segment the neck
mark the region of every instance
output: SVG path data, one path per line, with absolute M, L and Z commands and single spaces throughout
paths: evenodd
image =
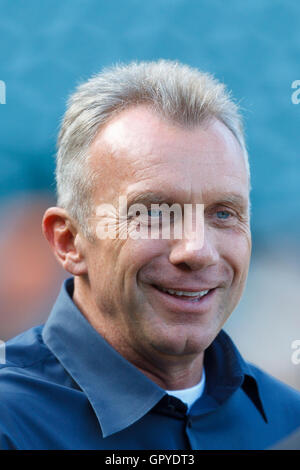
M 202 375 L 203 367 L 204 351 L 199 354 L 188 354 L 182 355 L 166 354 L 151 347 L 146 348 L 144 344 L 142 347 L 133 347 L 131 343 L 122 336 L 122 328 L 117 328 L 111 320 L 109 315 L 102 315 L 89 292 L 89 295 L 76 277 L 75 277 L 73 301 L 77 307 L 97 332 L 122 356 L 136 367 L 151 380 L 164 389 L 169 390 L 178 390 L 192 387 L 200 382 Z
M 154 382 L 162 388 L 168 390 L 179 390 L 192 387 L 200 382 L 203 370 L 203 359 L 204 353 L 200 354 L 192 361 L 190 358 L 183 362 L 182 357 L 173 356 L 171 360 L 165 360 L 164 367 L 162 367 L 162 361 L 157 368 L 157 365 L 152 361 L 149 365 L 144 361 L 142 365 L 138 361 L 134 363 L 138 369 Z

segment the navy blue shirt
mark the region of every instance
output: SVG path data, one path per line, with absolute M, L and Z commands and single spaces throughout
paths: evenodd
M 124 358 L 101 337 L 74 304 L 72 297 L 74 286 L 73 277 L 65 281 L 46 324 L 33 328 L 6 342 L 6 364 L 0 365 L 0 449 L 149 449 L 154 450 L 173 449 L 266 449 L 300 426 L 300 393 L 285 385 L 244 360 L 227 334 L 222 330 L 205 352 L 204 359 L 206 382 L 204 393 L 194 404 L 188 414 L 184 403 L 168 394 Z

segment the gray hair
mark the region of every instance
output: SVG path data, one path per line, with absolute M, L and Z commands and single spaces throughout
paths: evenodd
M 57 195 L 57 205 L 64 208 L 78 223 L 85 236 L 91 239 L 90 224 L 86 222 L 93 213 L 92 197 L 96 176 L 88 163 L 90 146 L 102 126 L 117 113 L 131 106 L 145 103 L 151 105 L 153 109 L 169 120 L 179 125 L 187 127 L 199 125 L 209 118 L 216 118 L 225 124 L 235 136 L 243 151 L 248 175 L 250 181 L 250 171 L 242 121 L 238 108 L 223 84 L 209 74 L 174 61 L 160 60 L 156 62 L 143 62 L 118 65 L 105 69 L 77 87 L 75 93 L 70 96 L 59 134 L 56 171 Z

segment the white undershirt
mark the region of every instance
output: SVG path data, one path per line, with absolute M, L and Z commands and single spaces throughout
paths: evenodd
M 203 370 L 201 380 L 199 383 L 192 387 L 180 390 L 166 390 L 167 393 L 178 398 L 188 406 L 188 411 L 189 411 L 194 402 L 202 396 L 204 390 L 205 384 L 205 371 L 203 367 Z
M 205 384 L 205 371 L 203 366 L 203 369 L 202 376 L 200 382 L 192 387 L 188 388 L 184 388 L 183 390 L 166 390 L 166 392 L 174 397 L 178 398 L 182 401 L 187 405 L 189 411 L 191 407 L 195 402 L 199 398 L 202 396 L 204 390 Z

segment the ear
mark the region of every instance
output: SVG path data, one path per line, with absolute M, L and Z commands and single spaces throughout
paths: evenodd
M 87 274 L 87 268 L 82 245 L 82 236 L 77 229 L 75 224 L 64 209 L 57 207 L 52 207 L 47 209 L 43 217 L 42 226 L 43 233 L 49 244 L 56 258 L 65 270 L 76 276 Z

